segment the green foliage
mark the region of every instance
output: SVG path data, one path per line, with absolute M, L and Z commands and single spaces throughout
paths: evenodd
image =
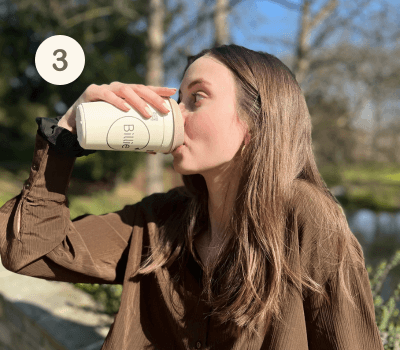
M 340 203 L 347 211 L 354 211 L 360 208 L 376 211 L 396 212 L 400 210 L 400 166 L 397 164 L 364 162 L 366 163 L 360 163 L 336 165 L 331 163 L 318 167 L 321 175 L 328 187 L 341 186 L 345 187 L 345 194 L 339 198 Z
M 400 183 L 400 168 L 399 164 L 393 163 L 367 162 L 362 163 L 358 163 L 354 164 L 350 167 L 345 168 L 343 174 L 345 180 L 350 182 L 357 183 L 369 183 L 373 182 L 382 184 L 387 185 L 391 185 L 398 186 Z
M 318 89 L 316 91 L 307 93 L 306 97 L 307 105 L 309 109 L 313 126 L 312 131 L 313 149 L 317 162 L 320 167 L 331 165 L 339 166 L 344 163 L 349 163 L 353 160 L 351 155 L 355 145 L 352 129 L 350 128 L 349 101 L 345 98 L 338 99 L 338 97 L 327 96 Z
M 343 180 L 342 179 L 342 172 L 341 174 L 340 168 L 332 164 L 331 164 L 323 166 L 319 169 L 322 177 L 328 187 L 330 187 L 342 184 Z
M 132 204 L 140 201 L 143 197 L 143 193 L 140 191 L 135 191 L 135 193 L 123 198 L 119 197 L 115 192 L 99 191 L 94 194 L 90 196 L 69 196 L 69 202 L 70 216 L 72 220 L 77 217 L 89 213 L 95 215 L 100 215 L 117 211 L 121 209 L 126 205 Z
M 95 284 L 87 284 L 79 283 L 74 285 L 75 287 L 87 293 L 92 296 L 94 300 L 98 301 L 104 308 L 104 313 L 113 316 L 118 312 L 120 305 L 120 300 L 122 293 L 123 285 Z
M 377 184 L 369 186 L 364 185 L 360 186 L 354 185 L 350 187 L 348 195 L 350 198 L 351 205 L 347 209 L 353 210 L 359 208 L 369 209 L 375 211 L 397 212 L 400 208 L 400 188 L 392 188 L 395 186 L 383 186 L 377 183 Z
M 72 175 L 75 178 L 83 180 L 96 181 L 104 180 L 111 182 L 118 178 L 124 181 L 127 181 L 134 178 L 136 170 L 145 162 L 146 153 L 134 152 L 97 151 L 96 153 L 88 156 L 77 158 Z
M 77 217 L 89 213 L 95 215 L 100 215 L 113 212 L 121 209 L 121 203 L 116 201 L 110 200 L 110 194 L 106 191 L 100 191 L 90 197 L 79 197 L 81 196 L 72 197 L 69 201 L 70 212 L 70 216 L 72 220 Z
M 399 310 L 396 306 L 396 302 L 400 301 L 400 283 L 398 284 L 391 297 L 385 302 L 380 295 L 383 284 L 390 271 L 398 265 L 400 264 L 400 250 L 394 254 L 389 263 L 385 259 L 380 262 L 374 272 L 371 266 L 366 267 L 370 277 L 370 282 L 374 303 L 376 320 L 384 346 L 384 350 L 395 350 L 400 348 L 400 323 Z
M 12 13 L 0 17 L 0 47 L 2 54 L 2 62 L 0 69 L 0 162 L 8 168 L 11 161 L 16 165 L 11 171 L 27 168 L 32 160 L 33 145 L 37 127 L 35 117 L 55 117 L 64 113 L 91 84 L 109 84 L 114 81 L 143 84 L 145 82 L 144 69 L 146 54 L 146 31 L 128 31 L 128 27 L 143 19 L 147 10 L 147 0 L 133 0 L 135 17 L 126 17 L 115 8 L 111 9 L 109 15 L 89 17 L 72 25 L 72 20 L 87 12 L 104 6 L 103 1 L 95 0 L 83 4 L 66 6 L 61 15 L 49 10 L 47 1 L 39 0 L 34 3 L 27 2 L 14 7 L 7 7 Z M 58 86 L 48 83 L 37 74 L 35 67 L 35 54 L 40 44 L 51 35 L 66 35 L 75 39 L 83 48 L 85 55 L 85 67 L 79 78 L 70 84 Z M 95 181 L 101 179 L 114 185 L 116 177 L 127 180 L 133 176 L 138 163 L 144 159 L 146 155 L 130 152 L 105 152 L 100 151 L 77 163 L 73 176 L 77 178 L 81 177 Z M 64 105 L 64 109 L 55 107 Z M 66 25 L 63 18 L 71 25 Z

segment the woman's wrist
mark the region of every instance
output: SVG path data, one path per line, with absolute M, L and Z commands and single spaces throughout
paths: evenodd
M 76 128 L 71 127 L 73 126 L 68 125 L 68 124 L 64 118 L 64 117 L 60 119 L 57 125 L 68 130 L 69 131 L 74 134 L 77 134 Z
M 59 116 L 55 118 L 36 118 L 36 122 L 38 125 L 38 132 L 44 139 L 48 141 L 50 148 L 53 148 L 58 153 L 65 154 L 72 157 L 79 157 L 88 155 L 97 152 L 94 150 L 87 150 L 82 148 L 77 140 L 77 136 L 76 132 L 71 131 L 72 127 L 65 122 L 65 118 Z

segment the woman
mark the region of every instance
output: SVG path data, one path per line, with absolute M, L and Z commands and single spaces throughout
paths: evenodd
M 318 171 L 312 150 L 310 117 L 303 94 L 291 71 L 274 56 L 233 45 L 212 48 L 189 58 L 179 93 L 179 103 L 185 123 L 185 145 L 172 153 L 174 170 L 182 175 L 184 186 L 165 193 L 156 193 L 115 213 L 100 216 L 85 215 L 70 222 L 66 194 L 75 157 L 94 152 L 81 150 L 76 142 L 75 109 L 82 102 L 104 100 L 123 110 L 127 110 L 126 102 L 147 117 L 145 100 L 165 113 L 162 96 L 171 96 L 175 90 L 114 82 L 109 85 L 91 85 L 61 119 L 37 119 L 39 126 L 30 176 L 21 194 L 8 201 L 0 210 L 0 242 L 2 262 L 6 268 L 17 273 L 52 280 L 88 283 L 122 283 L 124 287 L 119 311 L 102 349 L 297 349 L 383 349 L 375 319 L 373 300 L 361 246 L 351 232 L 340 207 L 325 185 Z

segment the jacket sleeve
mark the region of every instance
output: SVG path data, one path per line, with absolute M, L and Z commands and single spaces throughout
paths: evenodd
M 57 125 L 62 116 L 57 116 L 59 117 L 52 118 L 36 117 L 36 123 L 38 124 L 38 128 L 37 133 L 44 139 L 48 142 L 50 149 L 54 150 L 57 154 L 61 154 L 70 157 L 79 157 L 86 156 L 92 154 L 96 152 L 96 150 L 89 150 L 83 149 L 80 145 L 78 141 L 77 134 L 74 134 L 68 130 Z
M 327 203 L 321 203 L 320 198 L 309 192 L 303 196 L 299 230 L 300 228 L 302 264 L 316 282 L 320 284 L 327 293 L 332 303 L 328 303 L 320 294 L 307 289 L 303 296 L 303 302 L 307 331 L 308 346 L 310 350 L 384 350 L 375 317 L 374 303 L 362 248 L 357 239 L 349 229 L 344 232 L 338 232 L 336 228 L 332 230 L 334 223 L 329 227 L 328 221 L 321 225 L 322 220 L 320 208 Z M 339 261 L 336 254 L 338 250 L 337 238 L 341 235 L 347 235 L 350 254 L 344 269 L 344 279 L 348 290 L 353 297 L 356 309 L 346 297 L 343 290 L 343 282 L 339 277 L 338 269 L 336 265 Z M 333 234 L 329 235 L 326 231 L 331 229 Z
M 78 283 L 122 283 L 126 267 L 127 256 L 138 204 L 126 206 L 119 211 L 103 215 L 85 215 L 71 221 L 66 195 L 74 163 L 76 158 L 61 154 L 49 147 L 49 143 L 38 133 L 36 137 L 34 155 L 29 177 L 25 183 L 20 194 L 6 202 L 0 209 L 0 250 L 2 263 L 6 269 L 21 274 L 45 279 Z

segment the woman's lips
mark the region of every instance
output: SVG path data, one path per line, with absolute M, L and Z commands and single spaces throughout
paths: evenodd
M 186 147 L 184 143 L 183 145 L 181 145 L 175 149 L 172 153 L 173 154 L 179 153 L 184 147 Z

